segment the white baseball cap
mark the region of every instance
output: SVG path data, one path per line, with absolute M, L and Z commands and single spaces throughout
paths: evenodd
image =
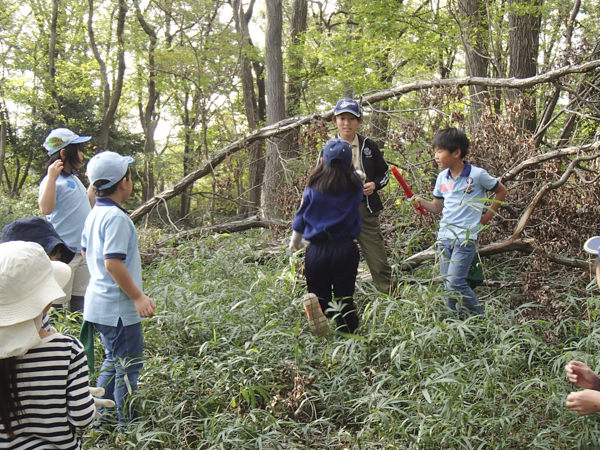
M 91 136 L 80 136 L 66 128 L 58 128 L 51 131 L 49 135 L 45 138 L 44 146 L 50 156 L 70 144 L 82 143 L 87 142 L 91 139 Z

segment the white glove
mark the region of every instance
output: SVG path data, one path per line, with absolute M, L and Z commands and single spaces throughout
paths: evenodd
M 100 407 L 104 407 L 113 408 L 116 406 L 114 401 L 109 399 L 96 398 L 102 396 L 106 393 L 105 392 L 104 388 L 98 388 L 90 387 L 90 392 L 94 399 L 96 409 L 95 415 L 94 413 L 94 418 L 100 418 L 101 414 L 97 410 Z
M 309 242 L 304 239 L 303 238 L 303 234 L 296 231 L 293 231 L 289 246 L 289 250 L 293 252 L 297 251 L 307 246 Z

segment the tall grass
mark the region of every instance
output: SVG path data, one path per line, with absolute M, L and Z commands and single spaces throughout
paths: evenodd
M 420 285 L 410 277 L 432 277 L 436 273 L 427 267 L 414 274 L 400 273 L 397 294 L 392 297 L 377 293 L 370 284 L 362 283 L 356 296 L 363 322 L 356 338 L 316 337 L 310 333 L 300 304 L 306 285 L 298 272 L 299 260 L 282 253 L 269 253 L 260 233 L 251 232 L 234 236 L 212 236 L 180 246 L 172 257 L 157 260 L 145 270 L 145 290 L 158 303 L 158 317 L 143 322 L 147 357 L 139 390 L 134 397 L 142 419 L 125 435 L 95 431 L 86 435 L 85 448 L 191 449 L 368 449 L 599 448 L 600 432 L 596 417 L 580 417 L 563 407 L 567 393 L 577 388 L 568 383 L 562 367 L 574 356 L 596 368 L 599 328 L 594 321 L 598 298 L 561 298 L 571 309 L 590 308 L 594 313 L 587 322 L 552 324 L 539 321 L 520 324 L 514 319 L 520 313 L 507 308 L 509 292 L 499 291 L 486 301 L 489 320 L 458 320 L 448 317 L 439 281 Z M 563 326 L 565 341 L 557 343 L 544 342 L 544 332 Z M 495 277 L 511 275 L 499 271 Z

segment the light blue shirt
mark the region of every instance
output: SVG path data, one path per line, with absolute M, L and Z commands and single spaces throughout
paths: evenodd
M 125 326 L 141 322 L 142 318 L 138 314 L 133 301 L 120 288 L 108 272 L 104 263 L 105 259 L 118 258 L 122 259 L 133 281 L 140 290 L 142 290 L 142 275 L 141 262 L 138 246 L 137 232 L 133 223 L 124 209 L 111 199 L 97 197 L 95 206 L 86 220 L 81 242 L 82 247 L 85 252 L 90 275 L 90 280 L 85 294 L 84 313 L 84 319 L 90 322 L 108 326 L 117 326 L 120 318 Z
M 51 214 L 46 216 L 47 220 L 53 225 L 56 231 L 69 247 L 76 248 L 77 252 L 81 252 L 81 236 L 85 221 L 91 210 L 90 204 L 86 189 L 78 178 L 73 174 L 67 174 L 65 171 L 61 172 L 56 181 L 56 201 L 54 209 Z M 49 177 L 45 176 L 41 183 L 39 191 L 39 197 L 40 199 L 47 183 Z
M 442 217 L 438 234 L 438 239 L 477 239 L 477 235 L 481 229 L 480 222 L 487 191 L 495 191 L 500 182 L 485 170 L 467 163 L 459 176 L 453 181 L 449 169 L 442 171 L 437 178 L 433 196 L 439 200 L 443 200 Z

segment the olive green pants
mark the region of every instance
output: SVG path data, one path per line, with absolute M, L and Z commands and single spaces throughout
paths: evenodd
M 379 218 L 380 212 L 370 213 L 364 200 L 360 205 L 359 209 L 362 219 L 362 225 L 361 232 L 358 238 L 358 242 L 362 254 L 368 266 L 374 282 L 383 293 L 390 294 L 392 270 L 387 260 L 383 236 L 381 230 Z

